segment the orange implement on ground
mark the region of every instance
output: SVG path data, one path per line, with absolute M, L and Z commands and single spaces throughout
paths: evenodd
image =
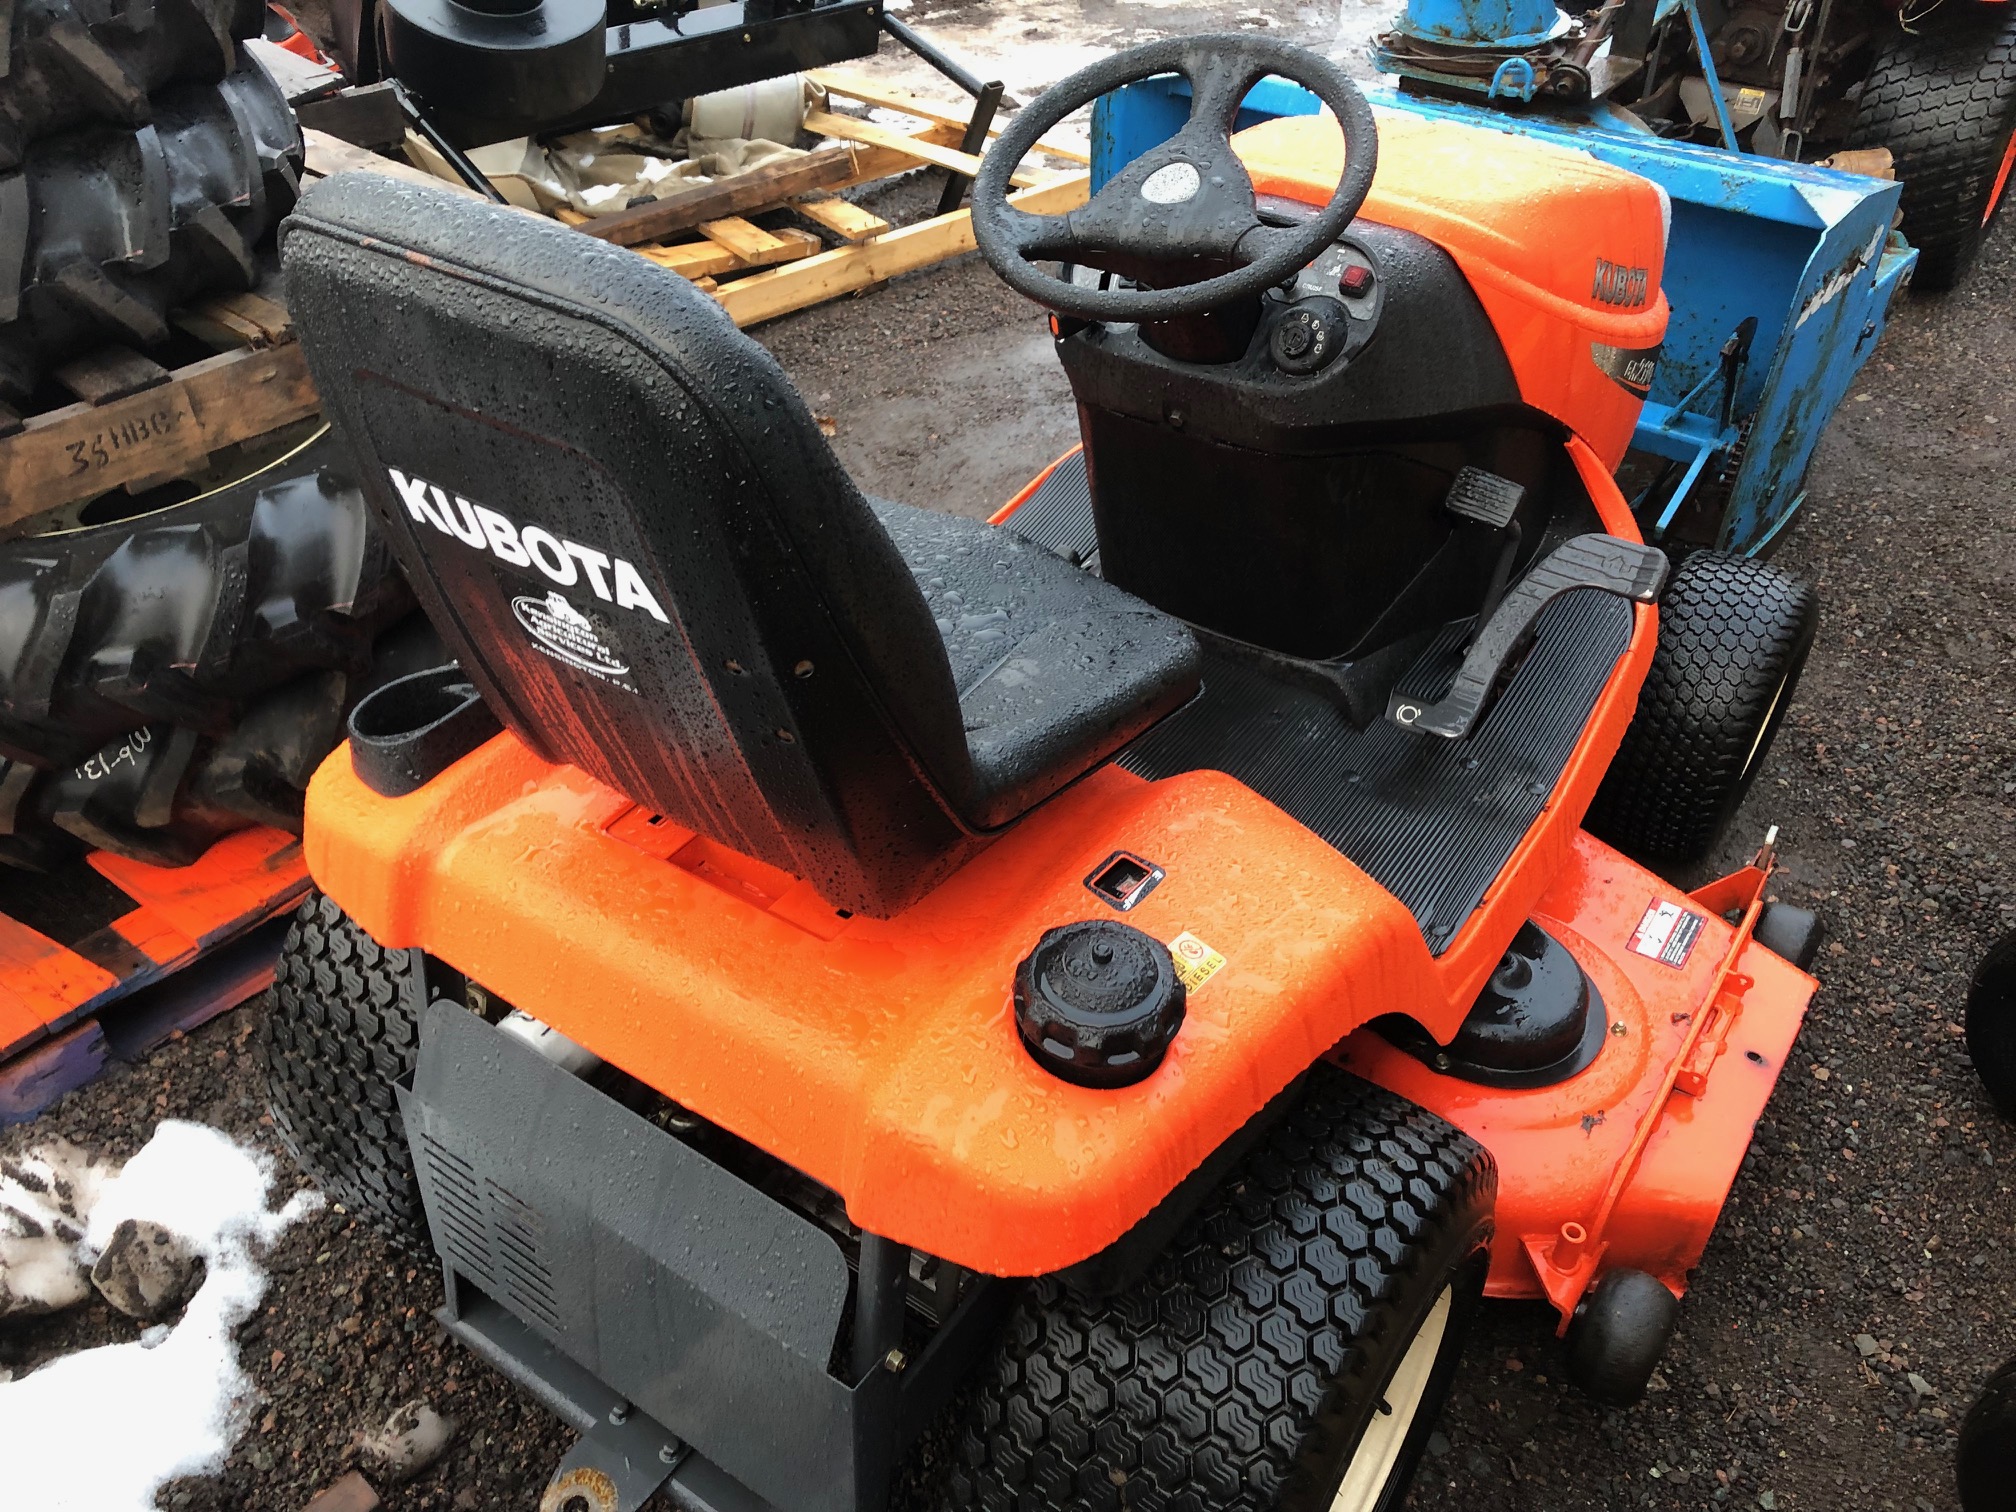
M 256 827 L 225 837 L 190 867 L 162 868 L 97 852 L 88 858 L 90 866 L 129 898 L 133 906 L 101 927 L 63 944 L 11 917 L 0 917 L 0 1123 L 31 1115 L 54 1096 L 88 1079 L 104 1058 L 104 1036 L 92 1020 L 232 943 L 299 900 L 309 886 L 298 839 L 278 830 Z M 271 979 L 271 948 L 231 959 L 200 991 L 201 1002 L 176 1007 L 183 1026 L 256 993 Z

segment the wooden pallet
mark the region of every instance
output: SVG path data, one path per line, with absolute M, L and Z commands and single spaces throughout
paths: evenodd
M 624 246 L 697 283 L 745 327 L 928 267 L 974 249 L 970 211 L 963 209 L 900 228 L 838 196 L 837 191 L 927 166 L 969 177 L 978 172 L 980 159 L 959 149 L 968 117 L 958 104 L 925 99 L 844 70 L 821 70 L 809 76 L 827 91 L 827 107 L 807 114 L 807 127 L 833 140 L 831 146 L 594 219 L 569 210 L 556 217 L 589 235 Z M 1085 153 L 1069 144 L 1045 141 L 1038 151 L 1073 166 L 1069 171 L 1018 170 L 1011 202 L 1032 213 L 1060 213 L 1085 202 L 1089 187 Z M 312 129 L 307 132 L 310 176 L 369 170 L 473 194 L 465 185 L 398 160 L 379 156 Z M 820 234 L 788 227 L 765 229 L 747 217 L 787 207 L 842 243 L 829 250 Z M 900 112 L 918 123 L 909 132 L 839 112 L 836 101 Z
M 286 311 L 271 299 L 247 292 L 213 299 L 178 316 L 178 323 L 219 349 L 217 355 L 171 370 L 137 352 L 114 346 L 67 364 L 52 375 L 76 402 L 26 418 L 0 405 L 0 529 L 121 487 L 133 493 L 200 471 L 212 453 L 316 414 L 320 407 Z

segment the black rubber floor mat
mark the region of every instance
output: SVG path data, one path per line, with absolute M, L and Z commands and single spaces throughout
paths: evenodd
M 1208 653 L 1202 695 L 1132 744 L 1119 759 L 1123 767 L 1154 780 L 1201 768 L 1226 772 L 1274 803 L 1346 855 L 1411 910 L 1431 950 L 1439 956 L 1468 921 L 1550 795 L 1633 631 L 1632 605 L 1607 593 L 1577 590 L 1554 602 L 1538 622 L 1534 644 L 1501 696 L 1467 740 L 1410 735 L 1383 720 L 1356 732 L 1328 698 L 1219 652 Z M 1460 663 L 1463 625 L 1457 625 L 1430 647 L 1401 681 L 1401 688 L 1430 702 L 1446 690 Z
M 1008 520 L 1005 527 L 1075 565 L 1084 565 L 1097 549 L 1097 535 L 1084 456 L 1081 451 L 1062 460 L 1032 496 Z

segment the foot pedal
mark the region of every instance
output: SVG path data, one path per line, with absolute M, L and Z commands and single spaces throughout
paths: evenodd
M 1656 602 L 1670 566 L 1662 551 L 1605 534 L 1588 534 L 1571 539 L 1537 564 L 1504 599 L 1472 643 L 1446 696 L 1427 706 L 1396 692 L 1389 701 L 1387 719 L 1404 730 L 1452 739 L 1469 736 L 1505 666 L 1530 637 L 1541 613 L 1555 598 L 1578 589 L 1595 589 L 1644 603 Z
M 1524 486 L 1480 468 L 1466 466 L 1460 469 L 1444 501 L 1444 509 L 1461 519 L 1501 530 L 1511 524 L 1527 493 Z

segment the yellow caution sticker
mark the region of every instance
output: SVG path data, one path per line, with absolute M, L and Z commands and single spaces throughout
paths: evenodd
M 1184 931 L 1169 946 L 1176 975 L 1188 991 L 1195 992 L 1227 965 L 1226 957 L 1192 933 Z

